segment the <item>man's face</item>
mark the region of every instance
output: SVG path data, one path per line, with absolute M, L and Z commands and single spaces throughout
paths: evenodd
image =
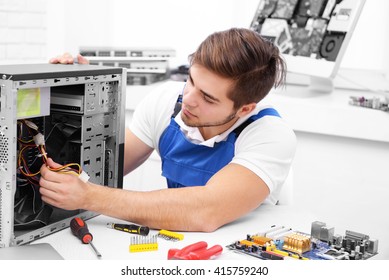
M 219 76 L 208 70 L 204 67 L 197 64 L 191 66 L 189 73 L 189 78 L 185 87 L 183 96 L 181 117 L 185 124 L 192 127 L 197 127 L 214 131 L 215 135 L 223 132 L 233 125 L 237 119 L 236 115 L 237 111 L 233 108 L 233 101 L 227 97 L 227 93 L 233 85 L 233 81 L 229 79 Z

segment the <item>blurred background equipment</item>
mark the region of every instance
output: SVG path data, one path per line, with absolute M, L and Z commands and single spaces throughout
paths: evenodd
M 90 62 L 90 64 L 95 65 L 127 68 L 127 85 L 146 85 L 168 79 L 170 74 L 169 65 L 169 59 L 175 57 L 176 53 L 174 49 L 166 48 L 151 48 L 147 47 L 143 48 L 134 48 L 130 47 L 124 48 L 96 47 L 80 47 L 80 54 L 86 57 Z

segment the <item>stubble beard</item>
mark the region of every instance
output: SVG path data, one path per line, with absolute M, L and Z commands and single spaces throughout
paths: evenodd
M 207 122 L 202 123 L 193 121 L 191 121 L 184 115 L 186 114 L 181 113 L 181 116 L 182 120 L 187 126 L 192 127 L 199 127 L 197 128 L 206 127 L 212 127 L 221 126 L 226 124 L 232 121 L 235 117 L 237 112 L 234 112 L 228 116 L 224 119 L 220 121 L 212 122 L 207 123 Z

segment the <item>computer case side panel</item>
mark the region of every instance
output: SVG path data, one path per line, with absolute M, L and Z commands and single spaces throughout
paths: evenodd
M 125 69 L 82 65 L 72 65 L 68 67 L 61 65 L 14 65 L 0 67 L 1 104 L 0 122 L 0 247 L 14 246 L 28 243 L 68 227 L 72 218 L 77 216 L 87 219 L 99 214 L 81 209 L 70 211 L 56 208 L 41 201 L 39 190 L 39 169 L 43 163 L 41 150 L 36 148 L 35 136 L 31 135 L 31 127 L 35 127 L 44 140 L 45 150 L 48 157 L 61 164 L 78 164 L 89 176 L 89 182 L 116 188 L 122 187 L 124 149 L 125 99 L 126 74 Z
M 16 151 L 16 131 L 15 127 L 16 117 L 16 109 L 14 105 L 17 102 L 14 100 L 16 96 L 12 81 L 1 79 L 0 82 L 0 161 L 0 248 L 9 246 L 13 238 L 14 212 L 14 197 L 16 181 L 16 155 L 11 151 Z

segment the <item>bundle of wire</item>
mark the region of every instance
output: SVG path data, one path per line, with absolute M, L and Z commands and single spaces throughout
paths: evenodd
M 38 194 L 40 174 L 40 167 L 44 164 L 51 170 L 60 173 L 64 173 L 76 175 L 82 180 L 87 180 L 88 176 L 80 176 L 86 173 L 82 171 L 81 166 L 77 163 L 66 164 L 57 168 L 48 166 L 48 157 L 45 144 L 45 138 L 39 130 L 37 125 L 33 121 L 27 120 L 19 120 L 18 125 L 19 130 L 17 138 L 18 144 L 18 155 L 17 162 L 18 174 L 17 178 L 18 184 L 15 195 L 14 214 L 14 227 L 19 230 L 34 229 L 47 225 L 51 218 L 53 211 L 53 207 L 47 205 L 43 202 Z M 51 130 L 46 140 L 50 137 L 52 130 Z
M 26 159 L 25 158 L 25 153 L 33 149 L 37 149 L 37 153 L 36 157 L 42 158 L 42 164 L 44 163 L 50 170 L 55 172 L 62 173 L 72 174 L 78 176 L 82 173 L 82 167 L 77 163 L 71 163 L 55 168 L 48 166 L 47 161 L 48 159 L 45 145 L 44 136 L 38 131 L 38 127 L 32 122 L 27 120 L 20 120 L 21 130 L 23 125 L 27 128 L 30 140 L 24 141 L 21 136 L 18 139 L 20 146 L 18 158 L 18 168 L 21 174 L 23 174 L 28 181 L 35 186 L 39 186 L 39 180 L 38 175 L 40 174 L 40 170 L 32 173 L 30 169 Z M 19 134 L 22 135 L 22 133 Z

